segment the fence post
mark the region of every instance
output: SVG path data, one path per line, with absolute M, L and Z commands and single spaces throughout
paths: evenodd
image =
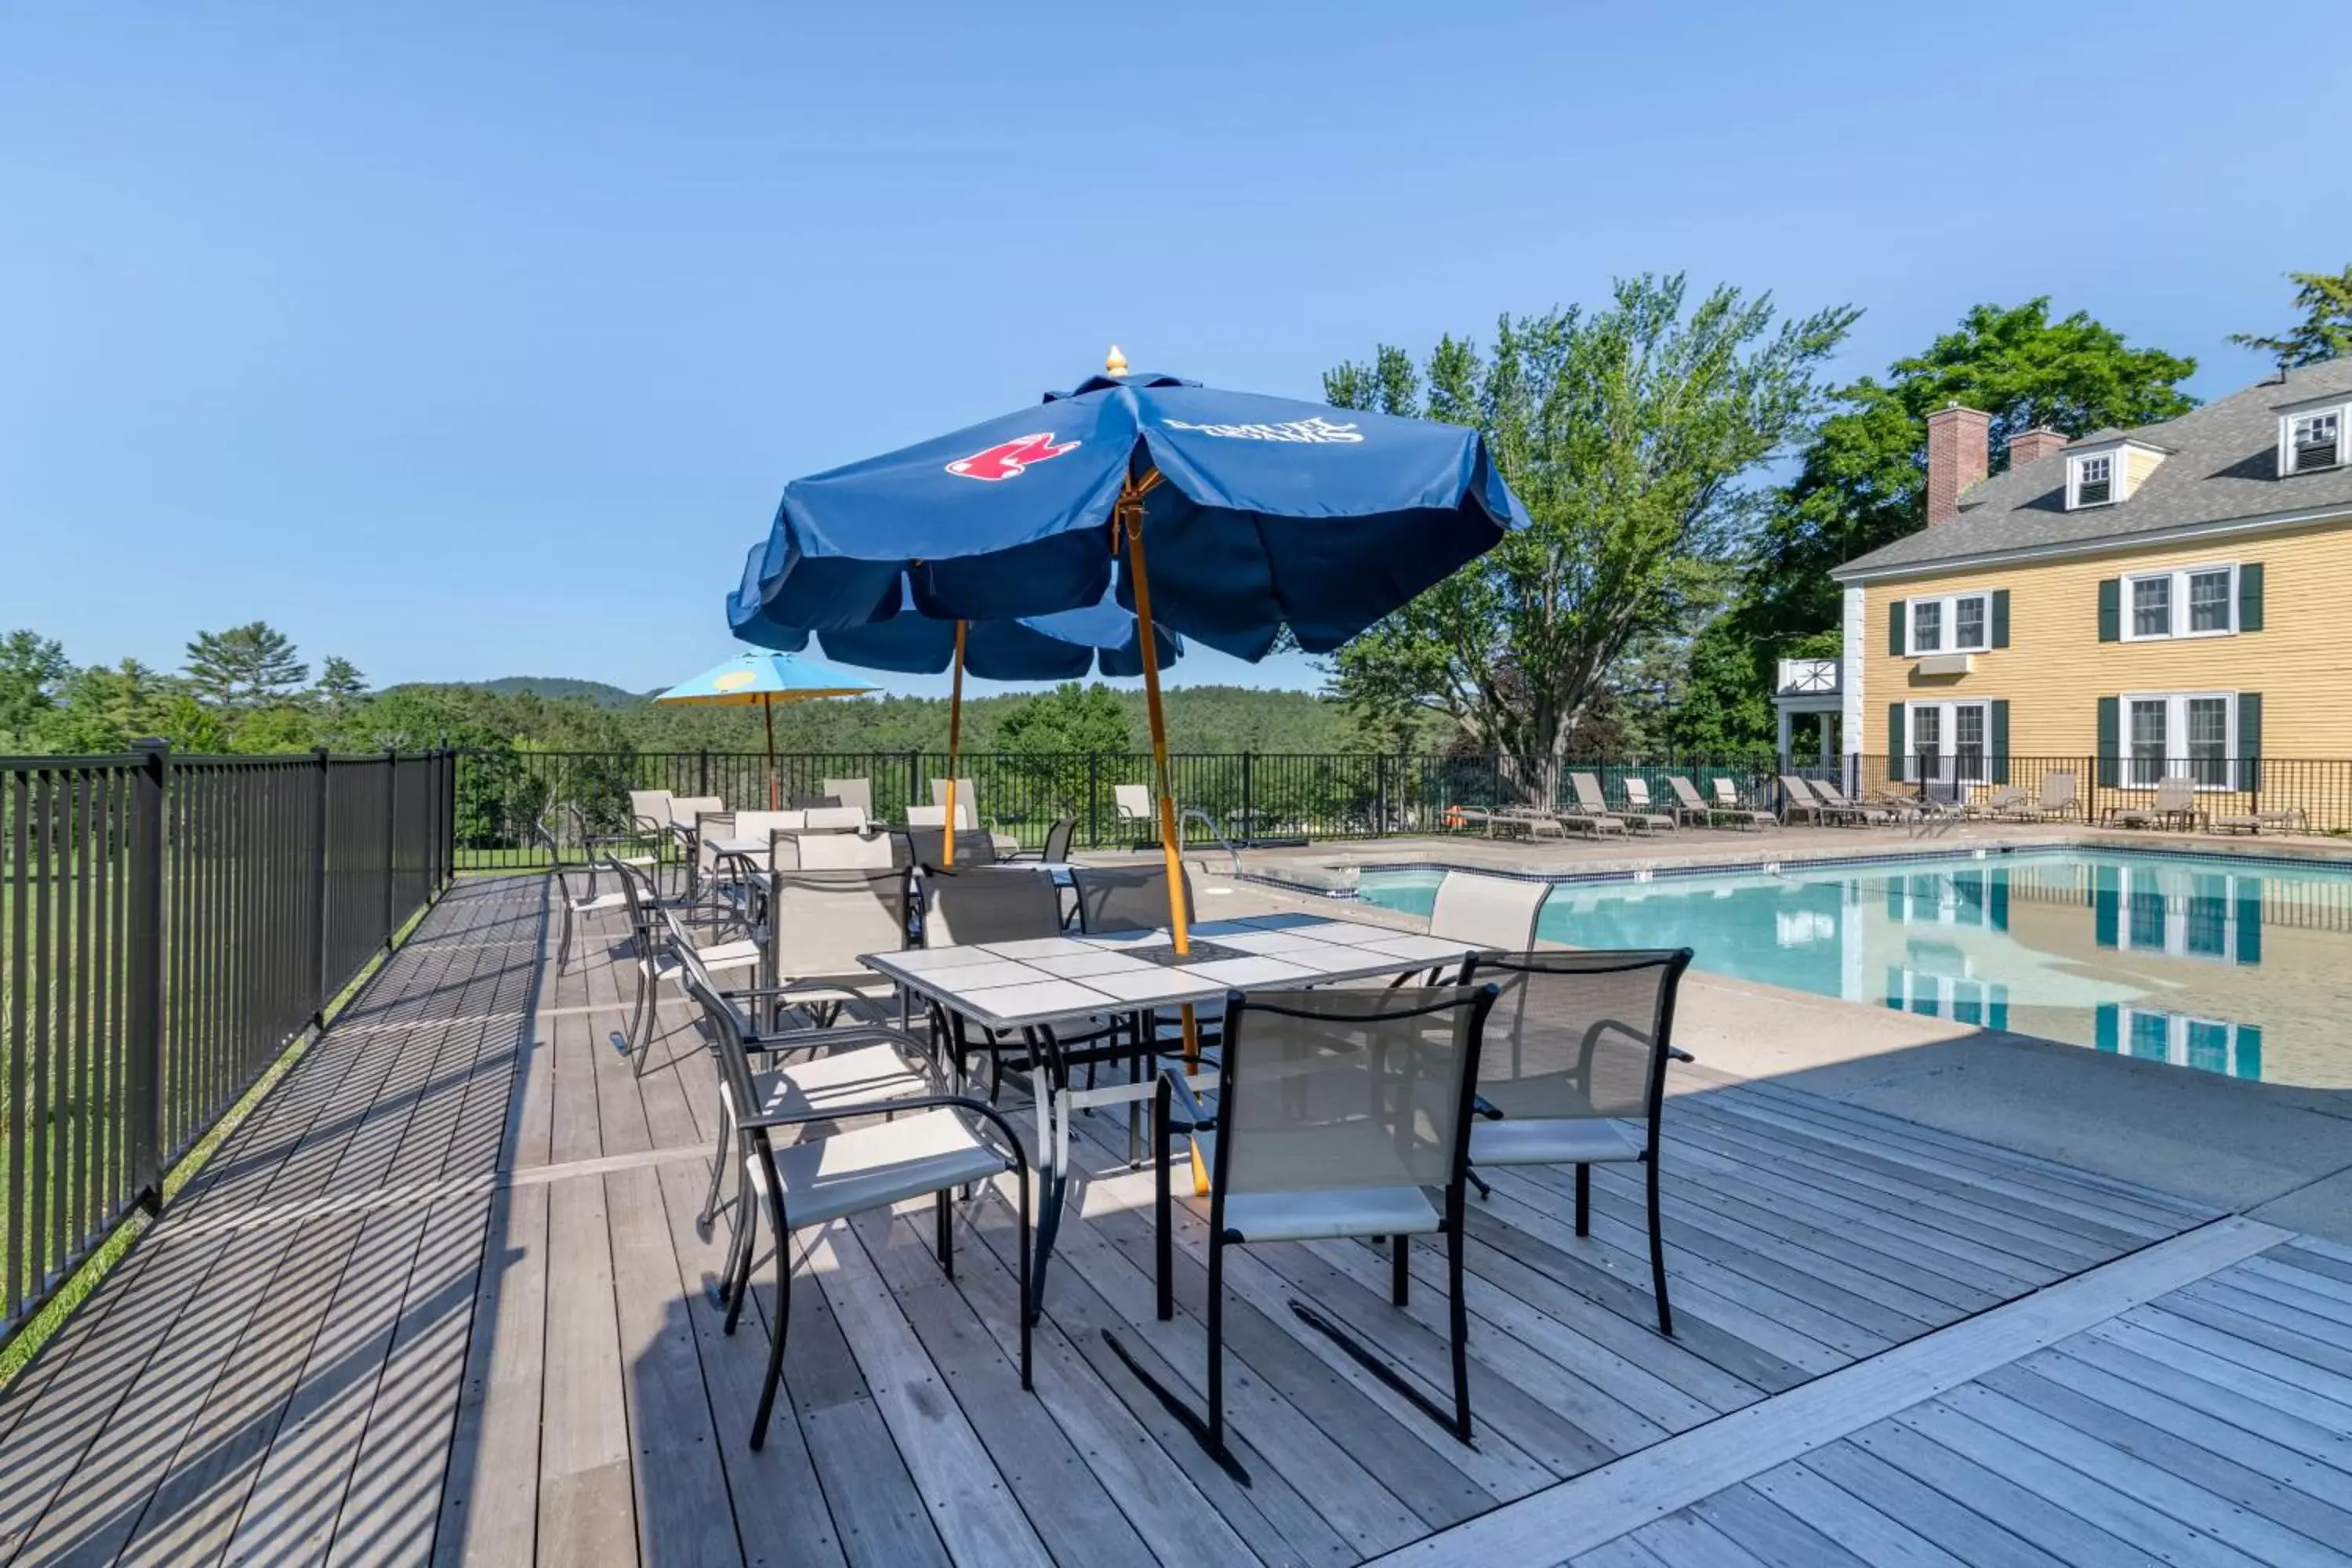
M 386 781 L 385 795 L 383 893 L 382 905 L 383 919 L 383 945 L 387 954 L 392 947 L 395 926 L 395 876 L 397 788 L 397 750 L 387 747 L 385 753 Z
M 323 1011 L 329 1001 L 329 942 L 331 812 L 331 753 L 325 746 L 315 748 L 316 771 L 314 784 L 314 837 L 315 856 L 312 884 L 314 1006 L 310 1021 L 313 1029 L 323 1027 Z
M 1255 838 L 1257 823 L 1254 807 L 1255 789 L 1255 752 L 1245 752 L 1242 754 L 1241 817 L 1243 825 L 1242 837 L 1245 843 Z
M 134 800 L 130 892 L 126 1041 L 129 1110 L 127 1132 L 131 1184 L 140 1204 L 152 1213 L 162 1205 L 163 977 L 165 819 L 169 771 L 169 746 L 163 740 L 149 738 L 132 743 L 142 759 Z
M 697 795 L 707 798 L 709 794 L 709 752 L 705 749 L 698 752 Z
M 907 802 L 912 805 L 926 799 L 922 788 L 921 767 L 921 753 L 918 751 L 910 751 L 907 753 L 908 783 Z
M 1090 751 L 1087 754 L 1087 839 L 1089 848 L 1098 848 L 1100 845 L 1099 826 L 1100 767 L 1100 752 Z

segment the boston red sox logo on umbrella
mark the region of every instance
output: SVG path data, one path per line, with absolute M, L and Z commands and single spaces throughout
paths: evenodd
M 1061 456 L 1080 445 L 1076 439 L 1057 443 L 1052 431 L 1024 435 L 944 465 L 947 472 L 961 477 L 992 481 L 1020 476 L 1029 465 Z

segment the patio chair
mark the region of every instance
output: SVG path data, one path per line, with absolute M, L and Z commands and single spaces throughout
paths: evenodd
M 2166 827 L 2177 822 L 2193 829 L 2204 816 L 2197 802 L 2195 780 L 2184 775 L 2171 775 L 2158 780 L 2152 803 L 2146 806 L 2120 806 L 2109 808 L 2107 818 L 2113 825 L 2130 827 Z
M 1168 926 L 1170 906 L 1165 866 L 1148 867 L 1073 867 L 1072 879 L 1076 897 L 1080 931 L 1087 934 L 1153 930 Z M 1189 920 L 1197 917 L 1196 905 L 1187 872 L 1183 879 L 1182 897 Z
M 660 984 L 686 973 L 677 953 L 690 953 L 701 973 L 719 976 L 758 972 L 762 960 L 762 946 L 753 934 L 704 942 L 686 935 L 682 948 L 672 948 L 665 917 L 669 913 L 650 877 L 638 868 L 613 862 L 610 868 L 620 880 L 630 913 L 633 953 L 637 974 L 636 993 L 623 1038 L 631 1058 L 634 1076 L 642 1076 L 653 1038 Z
M 597 894 L 597 863 L 607 855 L 643 868 L 658 864 L 658 856 L 635 853 L 612 854 L 615 847 L 633 846 L 642 837 L 634 831 L 600 831 L 592 821 L 588 809 L 575 801 L 564 806 L 565 817 L 572 837 L 587 862 L 590 879 L 588 893 L 592 898 Z
M 928 868 L 943 867 L 946 858 L 944 807 L 908 807 L 909 825 L 903 830 L 912 864 Z M 955 838 L 955 868 L 995 863 L 1000 858 L 993 836 L 961 826 Z M 927 820 L 915 821 L 919 816 Z
M 2283 832 L 2290 829 L 2309 832 L 2309 816 L 2299 806 L 2264 810 L 2258 810 L 2215 818 L 2209 824 L 2213 830 L 2231 833 L 2245 831 L 2258 837 L 2265 827 Z
M 1523 820 L 1507 812 L 1457 805 L 1449 805 L 1443 819 L 1449 831 L 1459 831 L 1474 826 L 1482 827 L 1486 837 L 1494 838 L 1497 828 L 1524 830 L 1525 824 Z
M 1660 826 L 1671 830 L 1675 825 L 1671 817 L 1627 817 L 1611 811 L 1607 805 L 1604 792 L 1597 775 L 1590 772 L 1570 773 L 1570 787 L 1576 801 L 1576 811 L 1565 815 L 1598 822 L 1613 822 L 1619 824 L 1619 830 L 1628 832 L 1637 829 L 1646 833 Z
M 771 864 L 775 870 L 876 869 L 911 865 L 903 836 L 891 833 L 864 834 L 829 831 L 778 832 L 772 837 Z
M 886 1022 L 883 1007 L 895 994 L 895 986 L 862 963 L 865 953 L 902 950 L 909 944 L 908 872 L 894 867 L 859 869 L 778 871 L 773 875 L 767 938 L 769 970 L 778 989 L 793 991 L 794 1005 L 807 1011 L 818 1025 L 828 1025 L 842 1016 L 869 1023 Z
M 892 1026 L 864 1023 L 835 1027 L 790 1026 L 757 1031 L 743 1010 L 747 1004 L 768 1003 L 793 994 L 791 988 L 724 987 L 701 963 L 675 911 L 665 910 L 661 914 L 671 950 L 683 969 L 681 983 L 690 995 L 697 985 L 738 1008 L 739 1037 L 753 1058 L 754 1110 L 762 1113 L 786 1110 L 835 1109 L 919 1095 L 931 1089 L 933 1059 L 912 1035 Z M 729 1152 L 737 1134 L 738 1101 L 723 1076 L 719 1079 L 719 1130 L 705 1203 L 696 1220 L 698 1233 L 707 1237 L 716 1215 L 723 1176 L 733 1163 Z M 741 1221 L 748 1209 L 744 1174 L 739 1171 L 735 1244 L 743 1242 Z M 782 1059 L 791 1054 L 824 1051 L 793 1063 Z
M 1508 953 L 1532 950 L 1541 910 L 1552 889 L 1552 883 L 1449 870 L 1439 884 L 1430 918 L 1429 935 Z
M 1140 829 L 1155 846 L 1159 838 L 1158 818 L 1154 799 L 1150 785 L 1122 784 L 1112 786 L 1116 825 Z
M 1009 861 L 1027 861 L 1058 864 L 1067 863 L 1077 821 L 1076 816 L 1066 811 L 1049 825 L 1042 848 L 1036 851 L 1021 850 L 1000 858 Z
M 823 794 L 794 794 L 787 796 L 785 802 L 786 808 L 800 811 L 807 811 L 814 809 L 835 809 L 842 807 L 843 803 L 838 796 Z
M 1409 1303 L 1411 1237 L 1443 1233 L 1447 1242 L 1454 1436 L 1466 1445 L 1472 1437 L 1464 1275 L 1465 1176 L 1481 1037 L 1496 988 L 1482 985 L 1377 991 L 1333 989 L 1228 994 L 1223 1058 L 1213 1111 L 1201 1105 L 1182 1072 L 1171 1068 L 1160 1079 L 1155 1188 L 1158 1317 L 1173 1318 L 1171 1134 L 1180 1117 L 1198 1143 L 1209 1142 L 1206 1436 L 1213 1452 L 1223 1451 L 1223 1275 L 1225 1249 L 1231 1246 L 1357 1237 L 1390 1242 L 1392 1303 Z M 1303 1321 L 1367 1361 L 1371 1354 L 1328 1321 L 1301 1305 Z
M 1680 810 L 1701 813 L 1709 827 L 1726 820 L 1746 826 L 1758 828 L 1779 826 L 1779 819 L 1773 814 L 1738 803 L 1727 779 L 1716 779 L 1717 801 L 1711 803 L 1700 795 L 1691 780 L 1682 775 L 1669 775 L 1666 782 L 1676 796 Z
M 1620 779 L 1620 787 L 1626 802 L 1625 809 L 1619 814 L 1629 820 L 1642 823 L 1647 831 L 1654 831 L 1662 826 L 1670 831 L 1678 831 L 1685 817 L 1680 811 L 1659 811 L 1651 796 L 1646 780 L 1636 774 L 1627 773 Z
M 1659 803 L 1653 798 L 1647 780 L 1643 775 L 1629 773 L 1621 781 L 1631 812 L 1642 815 L 1669 815 L 1678 827 L 1693 822 L 1704 826 L 1707 821 L 1704 804 L 1695 806 L 1675 802 L 1663 813 L 1658 812 Z
M 1024 941 L 1061 936 L 1063 930 L 1061 899 L 1052 879 L 1031 870 L 991 865 L 948 872 L 927 872 L 923 879 L 922 944 L 927 948 Z M 991 1099 L 997 1098 L 1005 1067 L 1023 1071 L 1033 1066 L 1040 1048 L 1066 1054 L 1071 1047 L 1097 1044 L 1115 1037 L 1116 1021 L 1106 1016 L 1070 1020 L 1075 1028 L 1024 1030 L 1022 1039 L 1009 1042 L 985 1028 L 980 1030 L 981 1045 L 991 1054 Z M 935 1025 L 951 1042 L 959 1083 L 972 1041 L 970 1021 L 933 1002 L 931 1009 Z
M 942 1092 L 873 1101 L 770 1110 L 744 1116 L 737 1122 L 738 1161 L 764 1207 L 774 1238 L 776 1291 L 767 1368 L 749 1441 L 754 1450 L 762 1447 L 779 1388 L 789 1322 L 793 1234 L 799 1229 L 930 1194 L 938 1209 L 936 1248 L 943 1270 L 952 1271 L 952 1192 L 1009 1173 L 1016 1178 L 1019 1231 L 1015 1251 L 1021 1302 L 1029 1300 L 1030 1167 L 1018 1139 L 1003 1116 L 976 1099 Z M 709 1026 L 721 1074 L 737 1103 L 749 1107 L 762 1103 L 742 1036 L 742 1022 L 730 1005 L 698 982 L 691 990 Z M 740 1321 L 754 1258 L 755 1215 L 748 1210 L 741 1217 L 726 1287 L 725 1332 L 733 1333 Z M 841 1121 L 862 1113 L 888 1114 L 888 1120 L 777 1148 L 770 1135 L 775 1129 Z M 1019 1311 L 1021 1385 L 1031 1387 L 1031 1314 Z
M 1500 988 L 1477 1076 L 1478 1119 L 1472 1127 L 1468 1150 L 1471 1170 L 1514 1165 L 1573 1165 L 1575 1234 L 1589 1235 L 1591 1165 L 1637 1161 L 1645 1167 L 1649 1249 L 1660 1331 L 1673 1334 L 1660 1220 L 1659 1132 L 1667 1063 L 1693 1059 L 1671 1043 L 1678 984 L 1694 954 L 1690 949 L 1655 951 L 1592 951 L 1473 956 L 1465 969 L 1465 984 L 1488 984 Z M 1643 1123 L 1639 1137 L 1628 1132 L 1625 1121 Z
M 558 973 L 564 972 L 577 923 L 595 915 L 627 910 L 629 905 L 626 889 L 618 884 L 600 893 L 592 869 L 585 891 L 574 890 L 572 870 L 567 869 L 553 835 L 541 824 L 533 824 L 533 830 L 549 854 L 553 869 L 562 917 L 558 947 Z
M 2053 772 L 2043 775 L 2036 800 L 2020 814 L 2028 819 L 2040 821 L 2062 818 L 2082 818 L 2084 810 L 2078 796 L 2076 775 L 2071 772 Z
M 874 817 L 871 780 L 861 778 L 824 778 L 820 781 L 819 789 L 821 794 L 832 797 L 835 805 L 845 807 L 856 807 L 870 820 Z

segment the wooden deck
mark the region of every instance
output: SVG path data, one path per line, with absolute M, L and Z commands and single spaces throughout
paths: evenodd
M 1442 1254 L 1423 1248 L 1412 1308 L 1388 1305 L 1386 1258 L 1353 1243 L 1244 1249 L 1229 1265 L 1231 1466 L 1213 1462 L 1171 1408 L 1200 1398 L 1202 1224 L 1185 1217 L 1176 1322 L 1152 1318 L 1149 1176 L 1117 1170 L 1125 1131 L 1106 1116 L 1056 1257 L 1031 1395 L 1014 1373 L 1013 1218 L 1000 1191 L 964 1209 L 954 1279 L 930 1258 L 928 1211 L 864 1219 L 804 1237 L 783 1404 L 764 1453 L 744 1445 L 765 1351 L 757 1325 L 730 1339 L 706 1290 L 721 1250 L 694 1231 L 709 1169 L 713 1075 L 677 1008 L 642 1081 L 612 1046 L 630 983 L 592 931 L 587 961 L 557 976 L 535 878 L 461 884 L 355 1011 L 317 1046 L 0 1404 L 0 1555 L 23 1563 L 2342 1563 L 2352 1518 L 2352 1253 L 2100 1178 L 1769 1085 L 1699 1085 L 1672 1103 L 1666 1171 L 1677 1339 L 1654 1332 L 1634 1184 L 1599 1172 L 1592 1237 L 1572 1236 L 1563 1177 L 1506 1172 L 1472 1217 L 1475 1447 L 1465 1448 L 1292 1312 L 1308 1301 L 1444 1397 Z M 765 1265 L 752 1307 L 775 1310 Z

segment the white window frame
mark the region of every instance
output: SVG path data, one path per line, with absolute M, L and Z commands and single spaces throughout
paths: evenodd
M 2069 510 L 2116 504 L 2122 500 L 2124 468 L 2121 449 L 2075 454 L 2069 458 L 2066 506 Z M 2085 467 L 2093 461 L 2104 461 L 2107 466 L 2108 497 L 2103 501 L 2084 502 L 2080 498 Z
M 1957 1005 L 1963 1001 L 1975 1003 L 1979 1016 L 1973 1026 L 1991 1028 L 1995 1009 L 2010 1005 L 2010 989 L 2005 984 L 1981 980 L 1970 975 L 1933 974 L 1906 965 L 1897 967 L 1901 980 L 1886 999 L 1892 1001 L 1898 994 L 1905 1012 L 1957 1022 Z M 1923 1012 L 1917 1005 L 1925 999 L 1930 1010 Z
M 2123 866 L 2117 886 L 2116 946 L 2119 951 L 2153 952 L 2210 963 L 2237 964 L 2241 879 L 2231 874 L 2223 877 L 2223 922 L 2221 952 L 2208 952 L 2192 950 L 2189 941 L 2189 905 L 2196 895 L 2194 874 L 2173 868 L 2144 868 Z M 2137 942 L 2131 923 L 2134 893 L 2153 893 L 2163 901 L 2164 927 L 2161 942 Z
M 2220 1076 L 2233 1077 L 2243 1026 L 2225 1020 L 2173 1013 L 2165 1010 L 2124 1005 L 2117 1006 L 2116 1055 L 2131 1058 L 2135 1019 L 2165 1020 L 2168 1065 L 2190 1067 L 2189 1033 L 2192 1026 L 2216 1027 L 2225 1031 L 2225 1058 Z
M 2126 642 L 2196 639 L 2239 636 L 2239 563 L 2233 561 L 2207 563 L 2189 566 L 2126 574 L 2120 582 L 2120 637 Z M 2187 630 L 2190 613 L 2190 578 L 2226 571 L 2229 584 L 2224 598 L 2230 623 L 2224 629 Z M 2163 578 L 2170 579 L 2170 630 L 2159 633 L 2140 633 L 2136 630 L 2135 584 Z
M 2279 478 L 2295 477 L 2294 427 L 2297 420 L 2321 418 L 2333 415 L 2336 420 L 2336 454 L 2333 466 L 2341 467 L 2352 461 L 2352 402 L 2333 406 L 2319 406 L 2293 409 L 2280 414 L 2277 458 Z
M 1906 775 L 1913 772 L 1911 765 L 1921 753 L 1916 742 L 1919 714 L 1925 710 L 1937 713 L 1938 742 L 1936 753 L 1942 764 L 1932 783 L 1983 784 L 1989 781 L 1992 753 L 1991 706 L 1993 699 L 1973 696 L 1966 698 L 1912 700 L 1906 703 Z M 1958 710 L 1966 708 L 1981 709 L 1983 743 L 1971 775 L 1959 777 L 1958 742 Z
M 2234 764 L 2242 760 L 2238 754 L 2239 694 L 2236 690 L 2130 691 L 2118 695 L 2118 770 L 2124 789 L 2154 790 L 2157 780 L 2139 778 L 2133 736 L 2133 710 L 2136 703 L 2163 702 L 2166 706 L 2164 752 L 2157 779 L 2189 775 L 2192 760 L 2188 754 L 2188 705 L 2191 700 L 2218 700 L 2225 703 L 2226 724 L 2221 783 L 2198 782 L 2196 789 L 2211 794 L 2235 791 Z
M 1983 589 L 1911 598 L 1906 601 L 1906 646 L 1907 658 L 1923 658 L 1948 654 L 1989 651 L 1992 646 L 1992 590 Z M 1963 647 L 1958 642 L 1958 604 L 1969 599 L 1982 600 L 1981 638 L 1978 643 Z M 1924 649 L 1917 646 L 1917 606 L 1929 604 L 1938 606 L 1939 647 Z

